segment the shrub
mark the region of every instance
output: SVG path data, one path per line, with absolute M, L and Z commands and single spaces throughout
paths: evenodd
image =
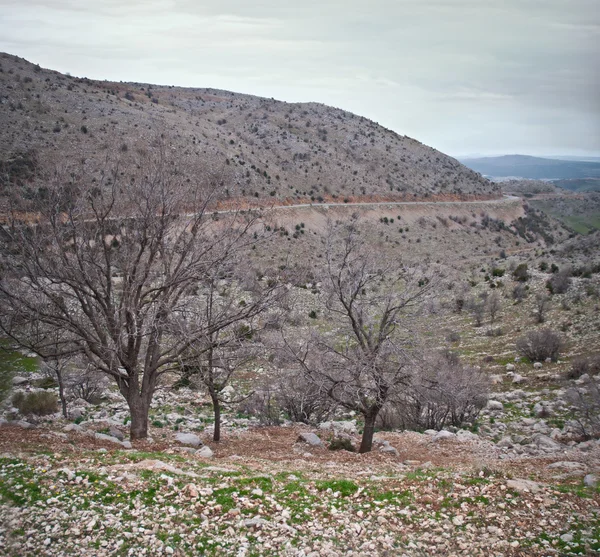
M 574 360 L 571 368 L 566 375 L 568 379 L 578 379 L 585 374 L 594 375 L 600 373 L 600 354 L 588 357 L 579 357 Z
M 457 332 L 450 332 L 446 337 L 446 339 L 447 341 L 452 343 L 459 342 L 461 337 L 460 338 L 460 334 Z
M 543 361 L 549 358 L 553 361 L 556 361 L 562 348 L 562 339 L 558 333 L 549 329 L 544 329 L 536 331 L 532 331 L 519 338 L 516 343 L 517 352 L 522 356 L 529 358 L 532 362 Z
M 308 315 L 310 319 L 316 319 L 317 317 L 317 312 L 315 310 L 311 310 Z
M 503 277 L 505 273 L 505 270 L 501 268 L 496 268 L 492 269 L 492 276 L 497 277 Z
M 520 284 L 516 286 L 515 286 L 512 292 L 512 298 L 519 302 L 521 301 L 526 297 L 527 293 L 527 287 L 524 285 Z
M 334 437 L 330 442 L 328 448 L 334 451 L 341 450 L 345 450 L 351 452 L 355 452 L 355 448 L 352 443 L 351 439 L 343 437 Z
M 588 379 L 583 385 L 569 389 L 564 397 L 570 406 L 570 413 L 576 428 L 584 438 L 600 437 L 600 389 L 597 383 L 592 379 Z
M 551 294 L 562 294 L 567 292 L 571 284 L 571 280 L 570 275 L 568 271 L 563 270 L 555 274 L 547 281 L 546 286 Z
M 55 413 L 58 409 L 57 399 L 55 394 L 43 391 L 27 393 L 19 392 L 14 395 L 12 399 L 12 404 L 23 414 L 33 414 L 41 416 Z
M 12 370 L 7 368 L 5 365 L 0 371 L 0 403 L 7 397 L 10 392 L 12 388 L 12 381 L 13 375 Z
M 413 377 L 411 383 L 403 393 L 386 408 L 378 423 L 379 428 L 384 425 L 388 428 L 420 430 L 431 429 L 441 429 L 447 425 L 459 427 L 464 424 L 473 422 L 487 403 L 489 387 L 489 379 L 486 373 L 480 369 L 463 366 L 455 353 L 447 352 L 429 357 L 425 360 L 422 367 Z
M 513 272 L 513 276 L 514 280 L 521 282 L 525 282 L 529 279 L 528 268 L 527 263 L 522 263 L 517 266 Z

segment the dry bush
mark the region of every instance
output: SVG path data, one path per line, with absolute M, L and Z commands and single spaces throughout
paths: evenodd
M 517 340 L 516 344 L 517 352 L 522 356 L 527 357 L 530 361 L 535 362 L 543 361 L 549 358 L 553 361 L 557 361 L 561 348 L 562 350 L 563 342 L 561 336 L 556 332 L 549 329 L 541 329 L 543 330 L 531 331 Z
M 565 395 L 565 399 L 570 404 L 571 417 L 579 433 L 585 438 L 600 438 L 600 389 L 597 382 L 592 379 L 588 379 L 580 386 L 569 389 Z
M 448 352 L 425 359 L 414 374 L 410 387 L 399 397 L 386 406 L 380 417 L 378 425 L 382 429 L 408 429 L 412 430 L 441 429 L 449 425 L 458 427 L 466 423 L 472 423 L 487 403 L 489 388 L 489 379 L 486 373 L 477 368 L 463 366 L 455 354 Z
M 291 421 L 314 425 L 326 421 L 335 410 L 336 405 L 326 394 L 321 392 L 320 387 L 313 382 L 307 380 L 302 373 L 288 372 L 280 375 L 277 381 L 277 392 L 275 396 L 278 406 Z
M 586 374 L 591 376 L 600 373 L 600 354 L 587 357 L 579 357 L 574 360 L 571 368 L 566 375 L 568 379 L 577 379 Z
M 52 414 L 58 411 L 58 402 L 56 396 L 52 393 L 45 391 L 38 391 L 29 393 L 17 392 L 12 399 L 12 403 L 23 415 L 32 414 L 40 416 Z

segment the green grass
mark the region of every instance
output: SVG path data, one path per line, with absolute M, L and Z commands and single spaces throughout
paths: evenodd
M 23 355 L 20 351 L 16 350 L 8 339 L 0 339 L 0 371 L 7 371 L 11 373 L 26 372 L 36 372 L 39 368 L 39 362 L 37 357 L 30 357 Z
M 320 481 L 316 482 L 316 488 L 320 491 L 325 491 L 330 489 L 334 492 L 339 492 L 343 496 L 348 496 L 352 495 L 358 491 L 358 485 L 351 481 L 347 480 L 329 480 L 325 481 Z

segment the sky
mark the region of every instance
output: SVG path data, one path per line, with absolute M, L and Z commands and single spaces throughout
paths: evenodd
M 295 102 L 313 101 L 335 106 L 375 120 L 386 127 L 455 156 L 506 154 L 600 156 L 600 0 L 307 0 L 292 2 L 285 0 L 93 0 L 0 0 L 0 50 L 64 73 L 89 78 L 223 89 Z

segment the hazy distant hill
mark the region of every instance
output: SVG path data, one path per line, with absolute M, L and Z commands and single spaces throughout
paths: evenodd
M 586 162 L 543 158 L 520 155 L 504 155 L 506 156 L 465 159 L 461 159 L 461 162 L 470 168 L 486 176 L 499 177 L 516 177 L 530 179 L 551 179 L 600 178 L 600 162 Z
M 190 174 L 190 179 L 203 168 L 226 170 L 231 195 L 273 199 L 332 196 L 343 198 L 368 194 L 415 196 L 475 194 L 499 194 L 499 188 L 454 159 L 411 138 L 399 135 L 367 119 L 342 110 L 315 103 L 295 104 L 213 89 L 183 88 L 135 83 L 116 83 L 78 78 L 43 69 L 24 60 L 7 54 L 0 54 L 0 160 L 12 160 L 9 166 L 29 172 L 36 164 L 43 169 L 64 161 L 86 160 L 86 164 L 100 164 L 110 149 L 133 152 L 149 145 L 158 133 L 164 134 Z

